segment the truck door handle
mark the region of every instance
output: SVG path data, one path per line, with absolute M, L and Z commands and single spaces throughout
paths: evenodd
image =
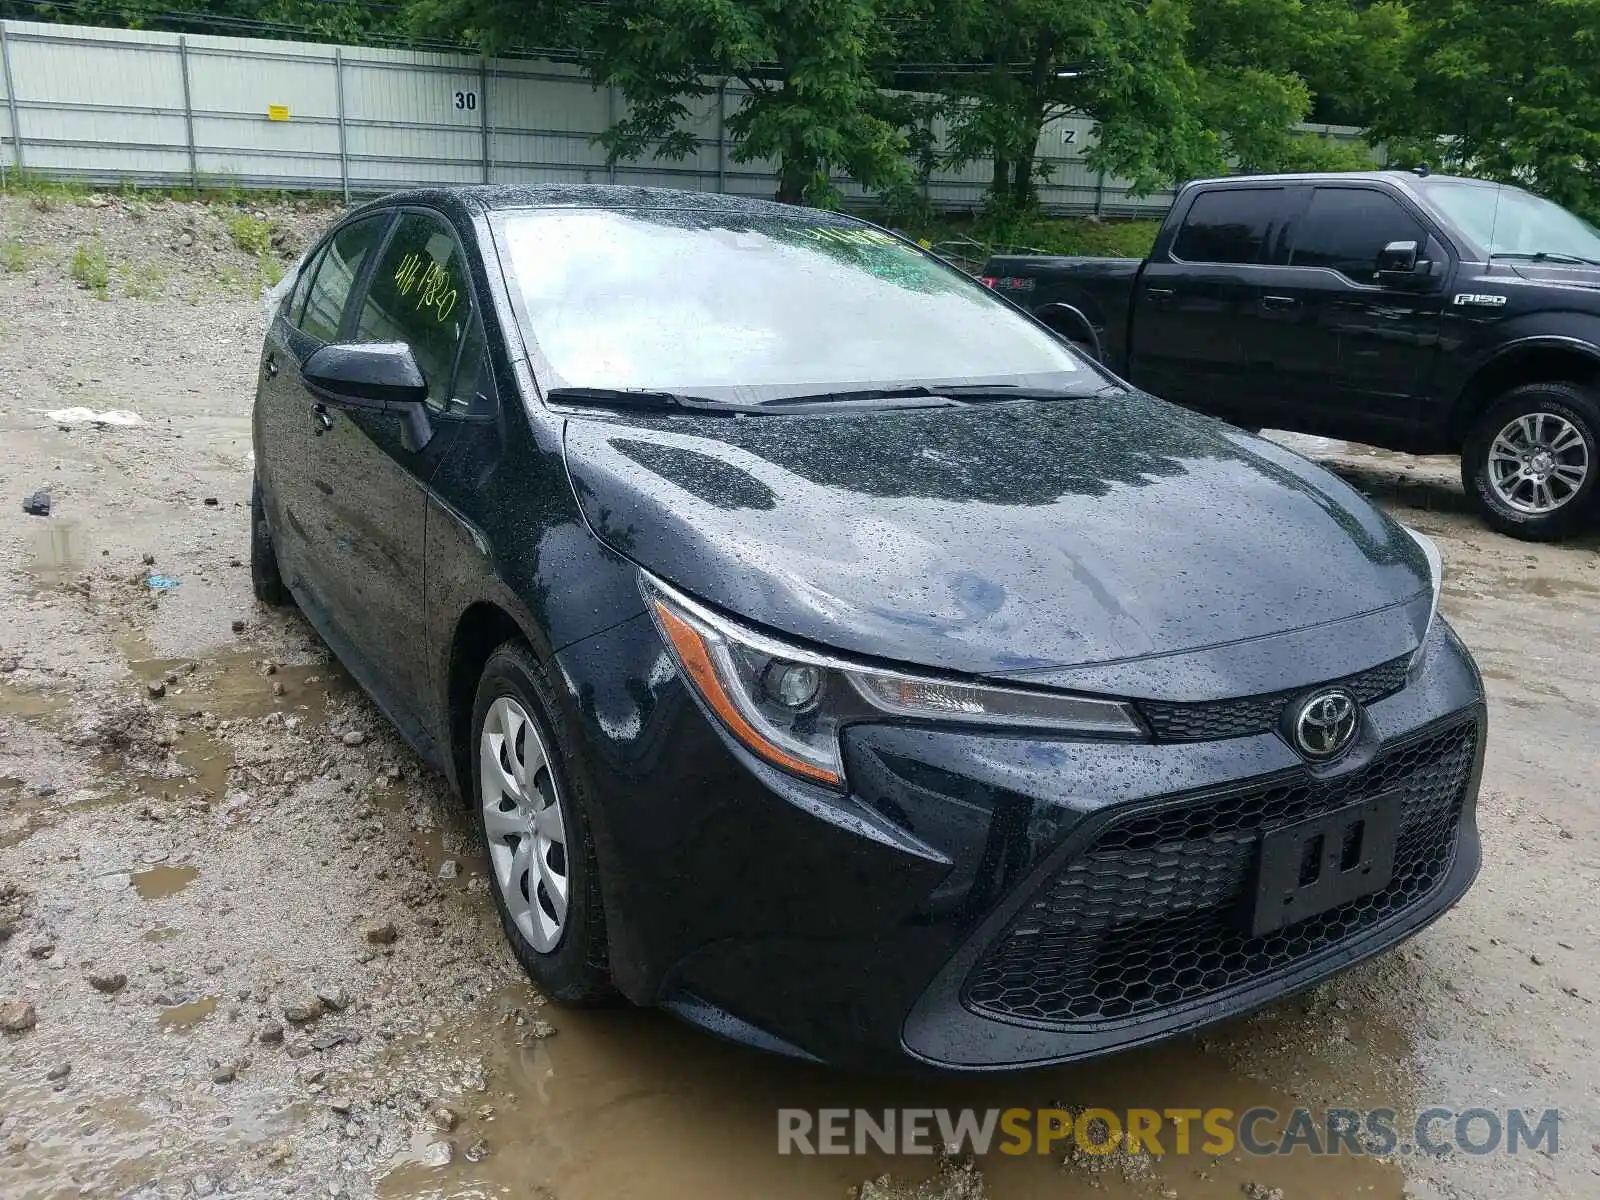
M 1261 298 L 1262 307 L 1269 310 L 1285 310 L 1295 308 L 1298 304 L 1298 300 L 1292 296 L 1266 295 Z
M 1152 287 L 1146 287 L 1146 296 L 1150 298 L 1161 299 L 1169 298 L 1175 295 L 1175 288 Z

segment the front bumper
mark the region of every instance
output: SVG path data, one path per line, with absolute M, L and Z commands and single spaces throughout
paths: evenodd
M 1448 908 L 1470 885 L 1480 856 L 1474 814 L 1486 727 L 1481 684 L 1468 654 L 1442 620 L 1404 688 L 1367 706 L 1358 745 L 1334 765 L 1308 766 L 1274 732 L 1206 741 L 1133 744 L 1053 741 L 889 725 L 852 728 L 844 739 L 851 794 L 840 796 L 790 778 L 749 757 L 703 714 L 674 675 L 647 618 L 571 648 L 560 657 L 591 752 L 581 769 L 591 797 L 617 984 L 636 1002 L 663 1004 L 720 1034 L 777 1051 L 860 1065 L 986 1070 L 1040 1066 L 1133 1046 L 1248 1010 L 1331 975 L 1415 932 Z M 1261 832 L 1380 792 L 1403 796 L 1397 872 L 1386 890 L 1253 940 L 1237 921 Z

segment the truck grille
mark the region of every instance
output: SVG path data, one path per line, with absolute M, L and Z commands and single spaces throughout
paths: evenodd
M 1116 1021 L 1187 1003 L 1275 974 L 1385 921 L 1433 892 L 1449 872 L 1476 748 L 1478 725 L 1470 721 L 1385 754 L 1358 772 L 1337 780 L 1292 779 L 1111 822 L 1017 916 L 968 977 L 968 1006 L 998 1016 L 1053 1023 Z M 1394 791 L 1403 793 L 1394 874 L 1388 887 L 1263 936 L 1252 936 L 1241 914 L 1253 891 L 1258 840 L 1265 830 Z
M 1154 701 L 1135 702 L 1159 742 L 1214 740 L 1254 735 L 1275 730 L 1286 705 L 1295 697 L 1309 690 L 1303 688 L 1285 692 L 1202 703 L 1173 703 Z M 1358 674 L 1329 682 L 1326 687 L 1345 687 L 1364 705 L 1398 692 L 1404 685 L 1409 659 L 1403 656 Z

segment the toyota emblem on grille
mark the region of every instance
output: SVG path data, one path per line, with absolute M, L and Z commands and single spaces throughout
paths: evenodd
M 1347 749 L 1354 739 L 1359 721 L 1359 708 L 1354 697 L 1343 689 L 1317 693 L 1304 701 L 1294 715 L 1291 726 L 1294 744 L 1301 753 L 1310 758 L 1320 760 L 1335 757 Z

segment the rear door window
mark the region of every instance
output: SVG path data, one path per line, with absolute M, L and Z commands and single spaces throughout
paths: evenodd
M 304 308 L 296 324 L 303 332 L 323 343 L 337 341 L 346 303 L 363 267 L 385 228 L 389 214 L 382 213 L 354 222 L 337 232 L 322 255 L 306 293 Z
M 1189 208 L 1171 251 L 1172 257 L 1190 263 L 1251 264 L 1263 262 L 1284 193 L 1282 188 L 1224 188 L 1199 194 Z
M 1392 241 L 1414 241 L 1425 247 L 1428 235 L 1417 218 L 1392 197 L 1374 189 L 1318 187 L 1314 192 L 1304 215 L 1298 223 L 1289 265 L 1330 268 L 1359 283 L 1374 283 L 1378 253 Z
M 441 412 L 447 409 L 458 349 L 472 317 L 470 290 L 459 243 L 444 220 L 424 213 L 410 212 L 402 214 L 375 270 L 356 323 L 353 339 L 359 342 L 404 342 L 409 346 L 428 383 L 428 405 Z

